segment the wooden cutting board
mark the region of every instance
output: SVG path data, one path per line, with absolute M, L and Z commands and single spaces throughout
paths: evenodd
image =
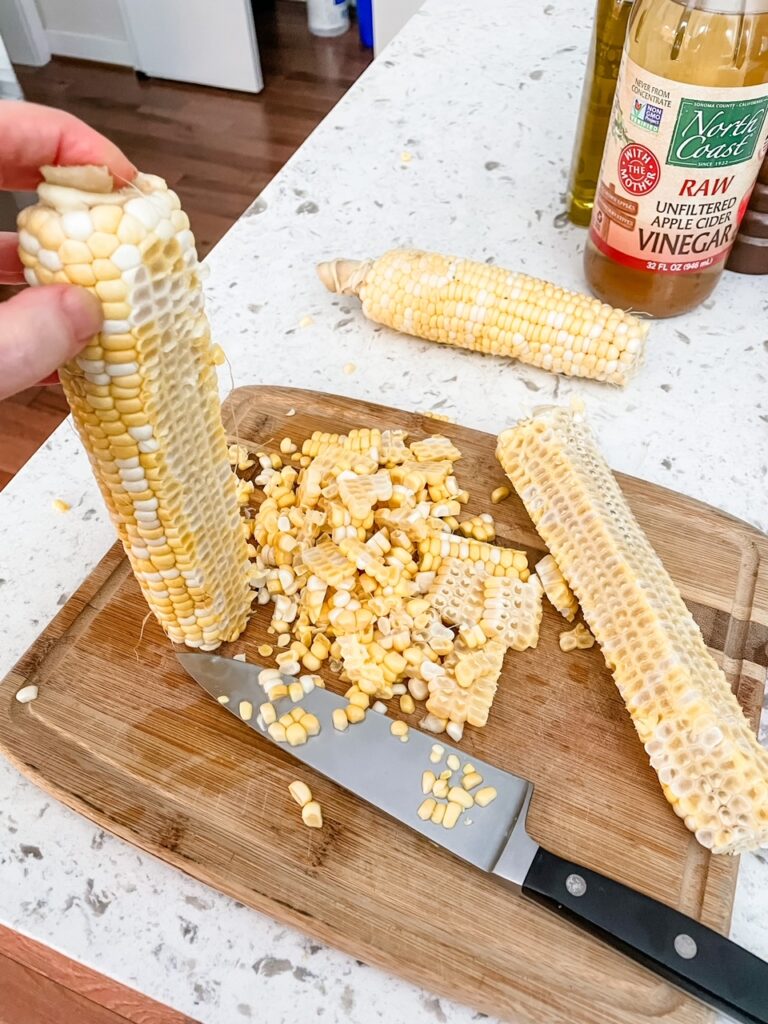
M 512 893 L 293 761 L 288 753 L 264 741 L 207 697 L 177 665 L 172 648 L 147 610 L 121 550 L 115 545 L 0 687 L 0 746 L 7 757 L 39 785 L 104 827 L 249 905 L 363 959 L 495 1016 L 535 1024 L 637 1024 L 650 1020 L 679 1024 L 705 1021 L 709 1011 L 604 945 Z M 466 729 L 464 751 L 532 779 L 537 784 L 528 825 L 533 837 L 552 851 L 625 882 L 725 933 L 728 927 L 738 861 L 708 855 L 667 805 L 598 649 L 562 654 L 556 640 L 565 623 L 546 603 L 540 641 L 536 651 L 509 653 L 489 724 L 485 730 Z M 639 480 L 621 477 L 624 492 L 685 597 L 752 722 L 757 723 L 768 656 L 768 537 L 713 509 Z M 471 491 L 470 514 L 490 509 L 489 494 L 505 479 L 494 457 L 495 438 L 487 434 L 348 399 L 277 387 L 250 387 L 234 391 L 225 408 L 229 428 L 252 447 L 275 450 L 285 434 L 300 442 L 313 430 L 344 431 L 357 426 L 406 427 L 414 438 L 441 430 L 463 451 L 458 478 Z M 527 549 L 532 563 L 543 553 L 541 542 L 515 496 L 493 508 L 500 543 Z M 305 778 L 322 804 L 325 824 L 319 832 L 304 828 L 286 786 L 296 777 Z M 256 647 L 267 639 L 268 612 L 261 608 L 242 639 L 222 652 L 258 659 Z M 37 701 L 23 706 L 13 699 L 18 688 L 32 681 L 41 689 Z M 326 671 L 329 686 L 344 688 Z

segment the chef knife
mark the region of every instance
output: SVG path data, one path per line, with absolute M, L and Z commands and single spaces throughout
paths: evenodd
M 346 707 L 345 699 L 317 686 L 301 700 L 301 706 L 321 721 L 321 732 L 300 747 L 281 745 L 301 761 L 450 852 L 579 925 L 708 1004 L 747 1024 L 768 1024 L 768 964 L 721 935 L 673 909 L 622 884 L 544 850 L 527 835 L 526 818 L 533 791 L 532 783 L 473 757 L 471 761 L 483 778 L 483 786 L 494 786 L 498 796 L 485 808 L 474 806 L 465 815 L 473 819 L 471 828 L 460 822 L 451 830 L 420 819 L 416 812 L 422 800 L 421 775 L 431 764 L 429 758 L 437 737 L 411 729 L 406 743 L 390 733 L 391 719 L 370 711 L 363 721 L 340 733 L 330 724 L 333 709 Z M 176 655 L 187 672 L 209 693 L 240 719 L 241 702 L 247 702 L 254 710 L 246 724 L 272 743 L 255 711 L 267 698 L 259 680 L 263 667 L 204 653 Z M 293 706 L 288 699 L 274 702 L 279 715 Z M 465 759 L 466 755 L 439 740 L 446 756 L 452 752 Z

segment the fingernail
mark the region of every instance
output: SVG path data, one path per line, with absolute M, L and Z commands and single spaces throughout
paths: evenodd
M 72 286 L 62 292 L 60 300 L 62 310 L 69 320 L 73 331 L 78 339 L 87 339 L 99 332 L 103 323 L 103 315 L 100 302 L 96 297 L 83 288 Z

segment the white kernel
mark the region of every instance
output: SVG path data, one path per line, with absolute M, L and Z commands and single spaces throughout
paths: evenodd
M 137 246 L 124 244 L 119 246 L 111 256 L 111 260 L 119 271 L 128 271 L 141 266 L 142 260 L 141 254 Z
M 149 231 L 153 230 L 159 222 L 161 218 L 158 209 L 148 198 L 138 197 L 128 201 L 125 205 L 125 212 L 134 217 Z
M 71 211 L 63 214 L 61 220 L 61 227 L 65 236 L 70 239 L 82 242 L 86 242 L 95 231 L 94 225 L 90 215 L 87 211 Z
M 15 695 L 15 699 L 20 703 L 24 704 L 35 700 L 38 696 L 38 686 L 31 684 L 20 688 Z

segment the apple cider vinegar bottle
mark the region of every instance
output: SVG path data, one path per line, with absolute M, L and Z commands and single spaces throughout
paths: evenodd
M 768 0 L 636 0 L 631 13 L 585 253 L 585 273 L 594 294 L 610 304 L 659 317 L 674 316 L 694 308 L 710 294 L 722 272 L 768 145 Z

